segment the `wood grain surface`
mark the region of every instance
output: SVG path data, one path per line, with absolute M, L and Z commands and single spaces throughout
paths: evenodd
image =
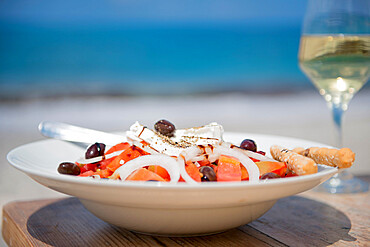
M 254 222 L 226 232 L 214 235 L 199 237 L 163 237 L 146 235 L 133 232 L 110 225 L 97 218 L 84 208 L 77 198 L 70 197 L 58 199 L 29 201 L 23 202 L 13 202 L 6 205 L 3 209 L 3 226 L 2 233 L 4 239 L 9 246 L 370 246 L 370 192 L 347 195 L 334 195 L 317 193 L 310 191 L 298 195 L 279 200 L 270 211 Z M 362 177 L 370 182 L 370 176 Z

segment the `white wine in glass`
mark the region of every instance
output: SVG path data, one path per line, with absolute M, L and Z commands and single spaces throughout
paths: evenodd
M 355 0 L 309 0 L 302 34 L 300 43 L 299 56 L 299 64 L 302 70 L 312 82 L 326 101 L 333 114 L 333 119 L 337 129 L 337 146 L 342 148 L 342 117 L 344 112 L 348 109 L 348 105 L 353 96 L 356 94 L 369 79 L 370 75 L 370 44 L 369 21 L 369 1 Z M 318 191 L 333 193 L 349 193 L 362 192 L 368 190 L 368 184 L 354 177 L 347 172 L 341 172 L 318 187 Z

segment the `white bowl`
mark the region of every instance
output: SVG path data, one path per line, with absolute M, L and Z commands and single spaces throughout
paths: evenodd
M 184 183 L 172 184 L 157 182 L 140 182 L 108 180 L 78 177 L 58 174 L 57 169 L 59 163 L 67 161 L 74 161 L 83 156 L 84 150 L 70 143 L 54 140 L 45 140 L 24 145 L 14 149 L 7 156 L 9 162 L 16 168 L 22 171 L 41 184 L 59 192 L 78 197 L 84 206 L 96 216 L 109 223 L 130 230 L 149 234 L 175 236 L 205 235 L 228 230 L 248 223 L 260 217 L 272 207 L 278 199 L 290 196 L 310 189 L 320 184 L 339 171 L 335 168 L 320 165 L 318 174 L 280 179 L 266 180 L 256 184 L 250 184 L 246 182 L 233 182 L 201 183 L 194 185 L 189 185 Z M 225 133 L 224 140 L 237 144 L 246 138 L 255 140 L 259 149 L 268 152 L 270 145 L 277 144 L 290 148 L 300 147 L 327 146 L 323 144 L 291 138 L 244 133 Z

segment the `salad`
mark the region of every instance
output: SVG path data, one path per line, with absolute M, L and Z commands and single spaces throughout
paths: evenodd
M 256 182 L 264 180 L 312 174 L 317 172 L 317 164 L 321 164 L 345 168 L 350 167 L 354 160 L 354 153 L 347 148 L 340 149 L 318 148 L 298 148 L 290 150 L 277 145 L 271 146 L 270 151 L 272 158 L 266 156 L 264 151 L 258 150 L 256 142 L 250 139 L 244 139 L 240 144 L 236 145 L 223 140 L 223 127 L 215 122 L 204 126 L 185 129 L 177 129 L 173 123 L 163 119 L 155 123 L 153 130 L 137 122 L 131 126 L 130 130 L 125 133 L 128 139 L 109 148 L 103 143 L 94 143 L 87 148 L 84 157 L 72 162 L 59 163 L 58 172 L 62 174 L 103 179 L 112 179 L 126 181 L 155 181 L 173 183 L 182 183 L 245 181 Z

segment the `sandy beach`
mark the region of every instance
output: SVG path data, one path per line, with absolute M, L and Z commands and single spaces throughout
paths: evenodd
M 215 121 L 223 125 L 226 131 L 268 134 L 292 137 L 311 140 L 335 146 L 334 129 L 330 113 L 322 97 L 316 91 L 307 91 L 303 93 L 271 95 L 255 95 L 233 94 L 206 96 L 150 97 L 114 97 L 42 99 L 19 102 L 0 102 L 0 164 L 2 177 L 0 181 L 0 206 L 15 200 L 22 200 L 57 197 L 62 195 L 38 184 L 21 172 L 10 166 L 6 159 L 6 154 L 12 149 L 20 145 L 44 139 L 38 132 L 37 127 L 39 123 L 44 120 L 59 121 L 104 131 L 120 131 L 125 130 L 137 120 L 151 127 L 158 119 L 165 118 L 172 121 L 179 128 L 203 125 Z M 355 174 L 370 174 L 369 162 L 370 158 L 369 148 L 370 132 L 370 89 L 358 93 L 351 103 L 343 121 L 343 130 L 344 146 L 351 148 L 356 154 L 356 162 L 350 171 Z

